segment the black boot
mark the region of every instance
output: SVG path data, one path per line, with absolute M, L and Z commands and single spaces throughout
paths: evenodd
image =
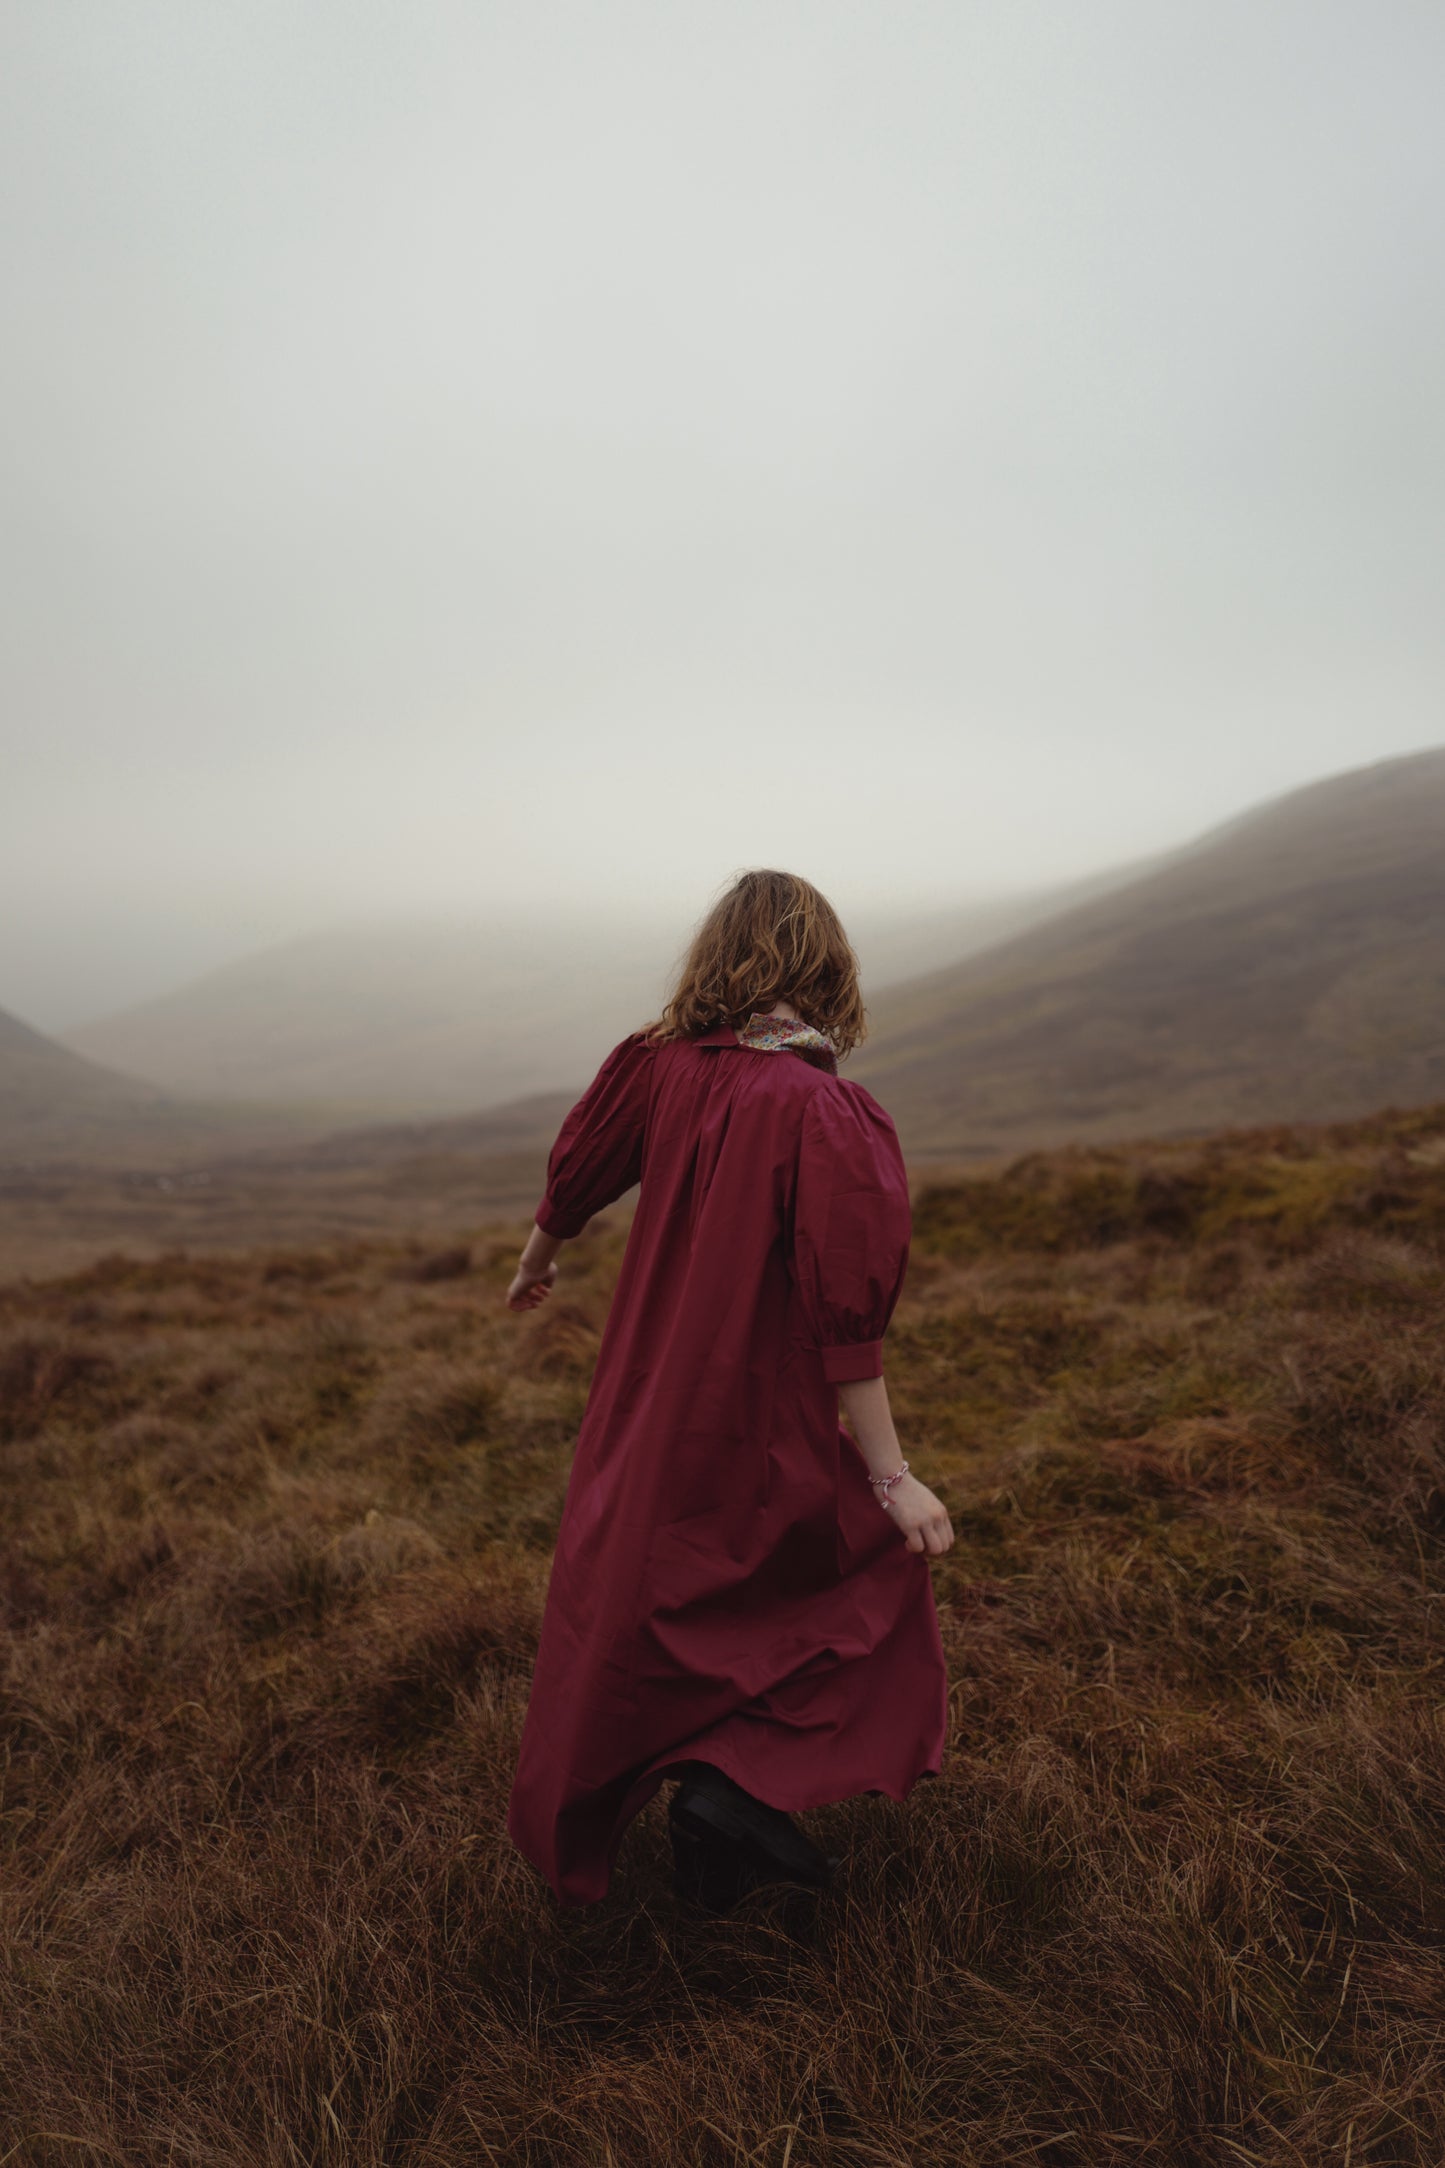
M 685 1822 L 669 1813 L 669 1828 L 674 1867 L 674 1886 L 678 1895 L 713 1915 L 731 1913 L 743 1897 L 758 1886 L 757 1880 L 738 1847 L 720 1835 L 687 1826 Z
M 840 1861 L 823 1853 L 784 1812 L 761 1802 L 711 1764 L 692 1764 L 678 1783 L 668 1807 L 678 1890 L 714 1911 L 729 1910 L 749 1890 L 766 1883 L 792 1882 L 816 1889 L 826 1887 Z

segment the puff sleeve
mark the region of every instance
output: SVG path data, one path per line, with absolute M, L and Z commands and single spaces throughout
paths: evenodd
M 564 1119 L 548 1158 L 545 1191 L 535 1213 L 536 1224 L 547 1234 L 563 1240 L 578 1235 L 592 1216 L 622 1195 L 639 1180 L 655 1057 L 640 1031 L 632 1033 L 609 1053 L 588 1089 Z
M 834 1384 L 882 1376 L 882 1339 L 903 1284 L 911 1237 L 911 1211 L 905 1166 L 892 1119 L 862 1086 L 847 1082 L 812 1094 L 803 1112 L 792 1221 L 790 1267 L 806 1331 L 821 1355 L 825 1377 Z

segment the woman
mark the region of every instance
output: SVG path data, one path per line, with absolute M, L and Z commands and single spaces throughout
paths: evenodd
M 762 1880 L 826 1883 L 832 1866 L 790 1814 L 868 1791 L 903 1799 L 919 1776 L 939 1771 L 947 1684 L 928 1563 L 954 1540 L 946 1509 L 902 1461 L 882 1373 L 881 1343 L 907 1268 L 911 1218 L 905 1169 L 891 1118 L 863 1087 L 837 1076 L 837 1060 L 865 1035 L 856 960 L 832 907 L 806 880 L 761 870 L 741 876 L 702 922 L 663 1015 L 617 1044 L 562 1125 L 548 1162 L 546 1188 L 506 1304 L 533 1310 L 551 1294 L 559 1246 L 637 1182 L 640 1193 L 576 1445 L 508 1816 L 509 1833 L 567 1906 L 603 1898 L 625 1827 L 668 1777 L 680 1780 L 668 1808 L 679 1889 L 716 1911 Z

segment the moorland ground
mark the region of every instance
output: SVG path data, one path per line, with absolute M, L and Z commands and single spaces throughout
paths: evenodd
M 502 1300 L 524 1224 L 474 1227 L 463 1250 L 394 1237 L 101 1262 L 0 1289 L 0 2162 L 246 2168 L 457 2168 L 474 2163 L 923 2168 L 1440 2162 L 1445 2143 L 1445 1108 L 1325 1130 L 1254 1132 L 1180 1146 L 1034 1155 L 997 1174 L 919 1187 L 910 1278 L 887 1342 L 890 1391 L 911 1459 L 948 1499 L 959 1541 L 934 1570 L 953 1687 L 947 1764 L 905 1802 L 850 1800 L 809 1819 L 848 1860 L 839 1890 L 818 1905 L 763 1891 L 727 1921 L 690 1916 L 671 1895 L 661 1797 L 631 1827 L 607 1902 L 565 1914 L 504 1836 L 503 1815 L 568 1462 L 626 1230 L 609 1214 L 566 1250 L 552 1303 L 520 1318 Z

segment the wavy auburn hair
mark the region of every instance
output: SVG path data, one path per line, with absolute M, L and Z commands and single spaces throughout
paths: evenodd
M 710 910 L 696 931 L 662 1015 L 642 1028 L 649 1044 L 699 1036 L 722 1020 L 740 1027 L 755 1010 L 765 1011 L 781 998 L 829 1039 L 837 1055 L 843 1056 L 866 1037 L 866 1014 L 859 989 L 858 960 L 830 903 L 810 882 L 787 872 L 765 869 L 744 872 Z

